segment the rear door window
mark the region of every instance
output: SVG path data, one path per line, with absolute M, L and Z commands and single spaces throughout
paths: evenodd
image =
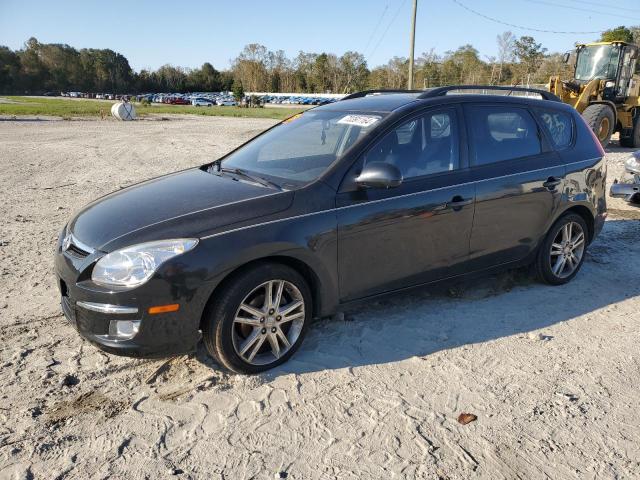
M 553 145 L 556 149 L 564 149 L 570 146 L 573 140 L 573 122 L 570 113 L 547 109 L 542 109 L 538 108 L 537 112 L 552 141 Z
M 542 152 L 537 124 L 532 116 L 526 108 L 507 106 L 477 105 L 469 107 L 469 126 L 472 150 L 472 166 L 482 165 L 537 155 Z

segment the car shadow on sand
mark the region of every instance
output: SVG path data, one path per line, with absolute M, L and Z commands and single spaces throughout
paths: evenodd
M 302 346 L 289 361 L 263 375 L 269 378 L 291 373 L 302 373 L 396 362 L 415 357 L 426 357 L 440 351 L 536 331 L 546 336 L 544 329 L 617 303 L 640 294 L 640 221 L 622 219 L 608 221 L 602 233 L 590 247 L 582 270 L 571 283 L 557 287 L 547 286 L 536 282 L 525 268 L 447 286 L 433 286 L 418 290 L 377 299 L 346 312 L 346 320 L 319 320 L 312 325 Z M 209 365 L 204 349 L 199 348 L 198 359 Z

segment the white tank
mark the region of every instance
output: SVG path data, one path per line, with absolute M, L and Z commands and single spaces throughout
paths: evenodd
M 125 121 L 132 120 L 136 119 L 136 114 L 135 109 L 132 103 L 124 102 L 119 102 L 114 104 L 111 108 L 111 114 L 117 119 Z

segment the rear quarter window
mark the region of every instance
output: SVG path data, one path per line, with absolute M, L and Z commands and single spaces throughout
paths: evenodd
M 572 144 L 574 135 L 574 129 L 572 117 L 568 112 L 564 112 L 548 109 L 537 109 L 538 116 L 540 117 L 541 121 L 549 136 L 555 149 L 566 149 Z

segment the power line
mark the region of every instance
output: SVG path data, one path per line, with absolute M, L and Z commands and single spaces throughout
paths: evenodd
M 518 25 L 503 21 L 487 15 L 481 13 L 463 4 L 457 0 L 450 0 L 454 3 L 458 5 L 464 9 L 476 15 L 492 22 L 519 29 L 543 33 L 566 34 L 578 35 L 587 34 L 600 34 L 605 30 L 595 31 L 560 31 L 552 30 L 540 29 Z
M 583 12 L 588 12 L 595 13 L 601 15 L 605 15 L 614 17 L 623 18 L 634 20 L 640 20 L 640 18 L 636 17 L 632 17 L 625 15 L 604 12 L 596 10 L 580 7 L 559 4 L 541 0 L 524 0 L 526 2 L 545 5 L 562 8 L 571 10 L 578 13 Z
M 369 57 L 373 55 L 383 40 L 391 26 L 394 22 L 398 16 L 402 8 L 406 2 L 406 0 L 403 0 L 392 19 L 391 20 L 384 31 L 378 42 L 373 49 L 369 55 L 368 54 Z
M 385 15 L 388 10 L 389 7 L 389 3 L 387 3 L 379 19 L 368 40 L 362 52 L 366 52 L 379 28 Z
M 574 3 L 581 4 L 590 5 L 598 7 L 603 7 L 602 3 L 593 2 L 584 0 L 565 0 Z M 628 11 L 635 13 L 640 13 L 640 10 L 626 7 L 621 7 L 618 5 L 614 6 L 617 10 L 621 10 Z

